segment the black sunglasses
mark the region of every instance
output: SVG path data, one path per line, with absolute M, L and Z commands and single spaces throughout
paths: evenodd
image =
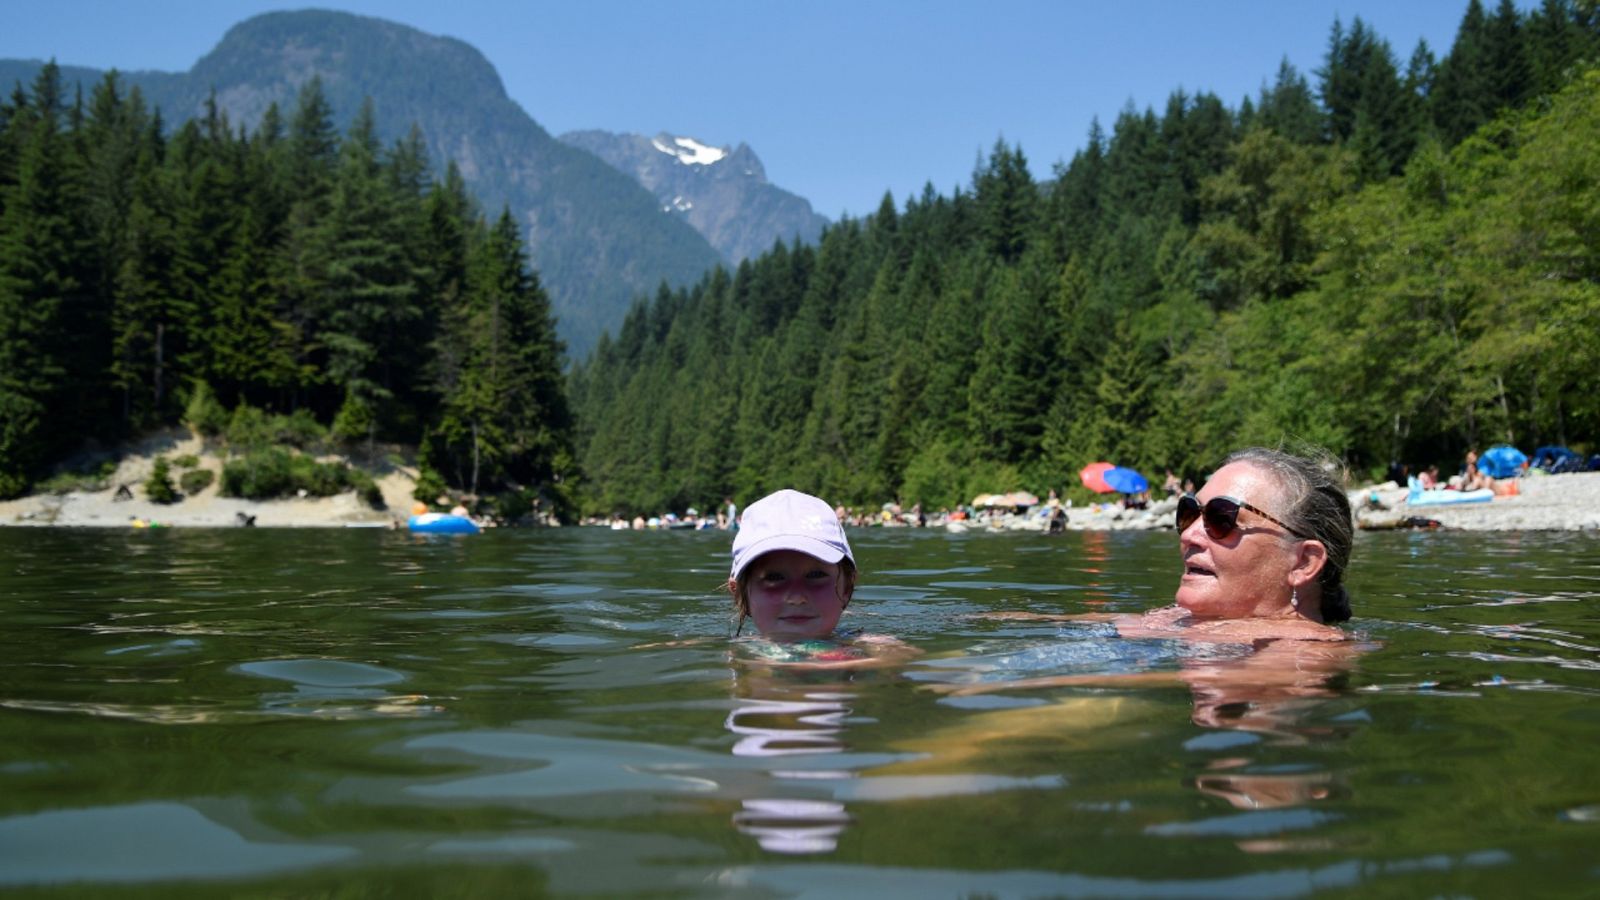
M 1197 497 L 1191 494 L 1185 494 L 1179 500 L 1176 512 L 1176 524 L 1180 533 L 1187 529 L 1196 519 L 1203 516 L 1206 532 L 1214 540 L 1225 540 L 1238 529 L 1238 516 L 1241 509 L 1250 511 L 1277 525 L 1293 535 L 1306 539 L 1310 538 L 1259 508 L 1232 497 L 1222 496 L 1214 497 L 1202 506 Z

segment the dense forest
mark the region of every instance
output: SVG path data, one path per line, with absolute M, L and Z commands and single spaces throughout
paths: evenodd
M 491 222 L 478 213 L 453 165 L 436 181 L 419 135 L 381 147 L 370 103 L 344 136 L 337 133 L 319 81 L 308 82 L 288 116 L 272 106 L 253 132 L 233 128 L 217 107 L 166 135 L 160 116 L 111 72 L 89 92 L 68 97 L 53 63 L 0 104 L 0 497 L 16 495 L 90 440 L 107 444 L 183 420 L 220 433 L 230 418 L 280 422 L 281 443 L 420 444 L 425 486 L 479 493 L 547 491 L 573 469 L 563 355 L 548 303 L 509 213 Z
M 900 207 L 887 195 L 875 215 L 830 227 L 816 247 L 782 244 L 731 272 L 716 269 L 691 289 L 658 291 L 572 373 L 572 393 L 591 512 L 671 510 L 795 485 L 839 502 L 951 504 L 982 491 L 1069 486 L 1091 460 L 1200 476 L 1231 448 L 1296 439 L 1327 446 L 1358 470 L 1381 471 L 1389 460 L 1452 463 L 1469 447 L 1493 442 L 1594 444 L 1600 433 L 1600 70 L 1600 13 L 1593 3 L 1551 0 L 1524 14 L 1504 0 L 1491 12 L 1471 0 L 1449 53 L 1440 59 L 1423 43 L 1406 60 L 1361 21 L 1334 24 L 1315 85 L 1286 62 L 1258 96 L 1231 110 L 1214 95 L 1174 93 L 1161 113 L 1126 108 L 1107 135 L 1093 123 L 1085 147 L 1043 184 L 1033 180 L 1021 148 L 997 142 L 964 188 L 944 197 L 929 188 Z
M 186 72 L 134 71 L 119 73 L 123 89 L 139 88 L 147 105 L 159 111 L 170 134 L 192 118 L 205 118 L 211 97 L 236 127 L 256 128 L 273 101 L 286 111 L 296 103 L 298 86 L 317 74 L 337 129 L 346 132 L 366 101 L 375 106 L 378 139 L 388 145 L 417 128 L 441 178 L 448 161 L 458 162 L 469 193 L 490 213 L 506 205 L 524 233 L 530 257 L 558 320 L 559 333 L 574 357 L 588 354 L 603 331 L 616 329 L 635 297 L 651 292 L 663 278 L 673 285 L 690 285 L 723 258 L 682 216 L 661 215 L 661 203 L 633 177 L 553 137 L 506 93 L 498 71 L 478 50 L 456 39 L 426 33 L 396 22 L 327 9 L 298 9 L 263 13 L 238 22 Z M 35 81 L 43 62 L 0 59 L 0 94 Z M 86 67 L 60 66 L 64 91 L 89 93 L 107 72 Z
M 447 487 L 604 512 L 679 509 L 792 484 L 843 502 L 953 503 L 980 491 L 1071 486 L 1078 468 L 1095 459 L 1198 476 L 1232 447 L 1296 438 L 1328 446 L 1357 468 L 1456 459 L 1468 447 L 1498 441 L 1594 448 L 1600 424 L 1600 10 L 1588 0 L 1548 0 L 1525 14 L 1504 0 L 1491 12 L 1471 0 L 1447 56 L 1420 44 L 1405 61 L 1361 21 L 1333 25 L 1324 62 L 1310 80 L 1286 63 L 1258 95 L 1231 109 L 1214 95 L 1173 93 L 1162 112 L 1129 108 L 1041 184 L 1020 149 L 1000 141 L 952 196 L 933 191 L 829 228 L 816 246 L 776 244 L 766 255 L 639 301 L 618 333 L 566 374 L 547 299 L 510 215 L 482 217 L 453 167 L 436 180 L 419 134 L 382 146 L 370 103 L 341 136 L 317 81 L 308 83 L 287 115 L 271 107 L 253 130 L 233 127 L 217 107 L 173 130 L 114 74 L 70 97 L 54 64 L 0 102 L 0 496 L 17 495 L 77 451 L 185 421 L 211 433 L 264 434 L 282 444 L 419 445 L 424 494 Z

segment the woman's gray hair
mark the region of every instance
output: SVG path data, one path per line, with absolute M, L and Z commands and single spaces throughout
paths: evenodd
M 1343 467 L 1329 454 L 1320 450 L 1299 454 L 1259 447 L 1234 451 L 1222 464 L 1245 463 L 1271 474 L 1282 487 L 1288 508 L 1280 512 L 1290 529 L 1322 543 L 1327 550 L 1327 559 L 1318 577 L 1321 596 L 1321 615 L 1324 622 L 1346 621 L 1351 617 L 1350 598 L 1342 583 L 1349 563 L 1353 542 L 1353 517 L 1348 496 L 1343 485 Z

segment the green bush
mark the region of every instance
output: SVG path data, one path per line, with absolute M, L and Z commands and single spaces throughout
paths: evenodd
M 106 490 L 110 485 L 110 480 L 118 464 L 113 460 L 106 460 L 96 465 L 80 469 L 60 472 L 37 484 L 36 489 L 41 492 L 60 495 L 72 492 L 96 492 Z
M 318 423 L 309 409 L 303 407 L 288 415 L 273 416 L 269 424 L 276 441 L 304 449 L 316 447 L 325 442 L 328 430 Z
M 152 502 L 162 504 L 176 503 L 180 497 L 170 475 L 170 466 L 165 457 L 157 457 L 154 462 L 152 472 L 143 484 L 146 497 Z
M 179 484 L 184 494 L 191 496 L 199 493 L 211 485 L 215 479 L 215 473 L 209 469 L 192 469 L 180 475 Z
M 418 478 L 414 486 L 413 495 L 415 499 L 431 505 L 438 497 L 448 494 L 448 489 L 443 477 L 436 471 L 425 466 L 420 469 Z
M 199 464 L 199 460 L 197 456 L 193 454 L 184 454 L 173 459 L 173 464 L 180 468 L 189 469 L 193 469 Z
M 229 424 L 229 416 L 206 382 L 202 381 L 195 383 L 185 410 L 184 421 L 196 432 L 209 438 L 222 434 Z
M 375 509 L 382 509 L 386 508 L 381 491 L 370 474 L 360 469 L 346 468 L 347 478 L 350 485 L 364 502 Z
M 220 490 L 223 495 L 257 500 L 296 496 L 303 490 L 310 496 L 331 496 L 354 489 L 363 500 L 376 507 L 382 508 L 381 494 L 369 474 L 338 463 L 322 463 L 309 456 L 295 453 L 283 447 L 273 446 L 252 451 L 224 465 Z
M 345 401 L 337 413 L 331 427 L 331 432 L 336 439 L 347 444 L 352 444 L 369 439 L 374 423 L 374 417 L 370 406 L 353 394 L 347 394 Z
M 226 441 L 231 447 L 244 449 L 247 453 L 262 449 L 273 443 L 272 428 L 264 411 L 246 404 L 240 404 L 233 411 L 228 421 L 224 435 Z
M 248 499 L 265 499 L 286 496 L 294 493 L 290 471 L 290 454 L 282 448 L 271 447 L 248 452 L 242 457 L 228 461 L 223 468 L 220 491 L 223 495 L 241 497 Z

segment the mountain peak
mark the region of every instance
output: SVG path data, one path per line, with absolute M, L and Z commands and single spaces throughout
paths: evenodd
M 636 181 L 655 195 L 663 211 L 682 218 L 699 232 L 732 264 L 770 250 L 775 241 L 816 241 L 828 220 L 814 212 L 808 201 L 769 183 L 760 159 L 746 143 L 718 147 L 695 137 L 659 132 L 653 137 L 590 130 L 567 133 L 558 138 L 564 143 L 588 151 Z

